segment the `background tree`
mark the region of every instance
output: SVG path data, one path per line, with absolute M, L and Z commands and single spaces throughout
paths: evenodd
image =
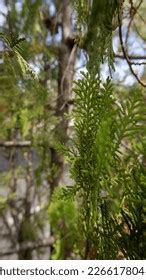
M 11 166 L 10 170 L 11 176 L 7 179 L 12 181 L 9 192 L 14 195 L 9 208 L 10 213 L 13 217 L 15 245 L 11 244 L 14 249 L 19 244 L 20 254 L 19 258 L 31 258 L 31 252 L 33 250 L 25 245 L 21 251 L 22 244 L 26 241 L 39 240 L 39 247 L 44 246 L 40 232 L 44 226 L 38 224 L 35 226 L 34 223 L 41 222 L 44 211 L 46 211 L 49 199 L 49 195 L 58 184 L 63 174 L 64 166 L 64 158 L 57 153 L 55 148 L 54 143 L 58 138 L 66 141 L 67 136 L 68 122 L 65 116 L 69 109 L 68 101 L 71 99 L 71 91 L 76 55 L 76 48 L 74 48 L 74 38 L 72 38 L 71 21 L 71 8 L 66 0 L 59 6 L 56 2 L 47 4 L 43 1 L 37 1 L 33 2 L 29 1 L 16 2 L 6 1 L 4 4 L 6 8 L 5 23 L 2 29 L 6 37 L 0 36 L 4 45 L 2 53 L 3 59 L 1 67 L 7 72 L 2 77 L 5 84 L 7 79 L 11 83 L 8 88 L 7 99 L 6 101 L 6 93 L 3 98 L 6 104 L 7 116 L 3 118 L 3 127 L 7 121 L 5 128 L 6 136 L 2 126 L 2 139 L 1 146 L 10 153 Z M 17 187 L 18 177 L 24 177 L 23 188 L 26 189 L 23 199 L 21 196 L 22 203 L 16 210 L 18 198 L 15 192 L 19 191 L 20 183 Z M 39 81 L 34 81 L 30 79 L 29 75 L 34 73 L 29 68 L 25 61 L 27 59 L 39 72 Z M 25 34 L 26 41 L 22 47 L 16 34 Z M 59 26 L 62 33 L 61 40 L 57 34 Z M 18 152 L 19 162 L 22 160 L 22 165 L 16 163 L 16 156 Z M 49 238 L 46 242 L 47 246 L 52 243 Z M 4 213 L 3 222 L 8 224 Z M 6 69 L 8 62 L 11 74 Z M 16 174 L 18 169 L 22 169 L 19 175 Z M 39 214 L 34 213 L 39 206 Z M 50 13 L 54 7 L 54 16 Z M 40 227 L 39 233 L 37 232 L 36 227 Z M 18 213 L 21 213 L 21 218 L 19 219 Z M 36 238 L 32 231 L 37 234 Z M 14 70 L 12 63 L 15 63 Z M 18 55 L 18 51 L 23 55 Z M 7 61 L 4 57 L 8 56 Z

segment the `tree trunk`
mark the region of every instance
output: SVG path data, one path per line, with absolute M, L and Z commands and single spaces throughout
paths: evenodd
M 77 47 L 74 41 L 74 34 L 72 33 L 71 10 L 68 0 L 64 0 L 62 6 L 62 40 L 58 48 L 58 61 L 59 65 L 58 74 L 58 94 L 56 106 L 56 115 L 59 119 L 59 123 L 56 128 L 57 139 L 62 143 L 66 144 L 68 137 L 68 128 L 69 122 L 66 117 L 66 115 L 69 111 L 69 101 L 72 96 L 72 86 L 74 74 L 74 70 L 77 54 Z M 53 179 L 51 183 L 51 192 L 53 192 L 54 188 L 58 186 L 63 176 L 64 170 L 64 157 L 61 155 L 53 148 L 51 151 L 52 158 L 52 162 L 57 168 L 57 172 Z

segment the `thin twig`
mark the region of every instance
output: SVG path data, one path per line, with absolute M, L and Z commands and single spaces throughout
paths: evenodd
M 131 60 L 146 60 L 146 55 L 131 55 L 127 54 L 128 58 Z M 122 59 L 126 59 L 124 55 L 120 53 L 118 54 L 115 53 L 114 56 L 116 58 Z
M 129 66 L 131 72 L 138 82 L 140 84 L 144 87 L 146 87 L 146 84 L 141 81 L 141 80 L 134 71 L 131 64 L 131 60 L 130 60 L 125 48 L 124 45 L 122 33 L 122 24 L 119 13 L 118 12 L 119 27 L 119 33 L 120 43 L 122 48 L 123 54 Z

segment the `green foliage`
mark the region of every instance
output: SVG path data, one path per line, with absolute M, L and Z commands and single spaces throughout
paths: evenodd
M 37 225 L 29 219 L 26 219 L 26 218 L 22 221 L 19 234 L 20 242 L 25 240 L 26 241 L 31 241 L 29 240 L 33 241 L 37 239 L 38 229 Z
M 111 83 L 108 79 L 104 85 L 98 78 L 88 72 L 87 74 L 83 73 L 83 79 L 76 81 L 76 86 L 74 90 L 76 94 L 76 105 L 74 115 L 75 135 L 73 141 L 73 146 L 66 152 L 71 166 L 71 173 L 72 177 L 75 181 L 75 186 L 76 192 L 80 199 L 79 207 L 80 223 L 82 226 L 81 232 L 83 233 L 85 251 L 84 258 L 111 259 L 116 259 L 119 253 L 123 254 L 125 258 L 142 258 L 142 248 L 140 245 L 142 241 L 142 227 L 143 219 L 142 215 L 144 190 L 139 179 L 142 175 L 138 155 L 133 147 L 133 142 L 138 136 L 142 139 L 145 129 L 142 119 L 144 111 L 144 100 L 139 90 L 134 91 L 125 102 L 119 99 L 115 94 Z M 128 143 L 128 148 L 124 148 L 125 143 Z M 128 230 L 124 231 L 124 227 L 128 226 Z
M 33 73 L 31 68 L 25 59 L 25 49 L 21 48 L 21 44 L 25 42 L 23 38 L 19 39 L 13 35 L 8 36 L 1 34 L 0 39 L 2 39 L 4 43 L 4 49 L 2 53 L 2 57 L 0 67 L 0 81 L 1 85 L 0 92 L 0 120 L 1 124 L 0 129 L 0 139 L 4 144 L 8 141 L 14 141 L 22 143 L 22 147 L 18 148 L 12 147 L 6 149 L 2 147 L 3 157 L 6 156 L 9 160 L 8 171 L 0 173 L 1 184 L 4 184 L 8 194 L 7 197 L 0 197 L 0 212 L 5 213 L 8 206 L 11 212 L 11 204 L 9 204 L 9 196 L 11 199 L 11 194 L 13 193 L 15 197 L 14 202 L 17 212 L 17 204 L 21 195 L 20 191 L 17 188 L 21 182 L 24 184 L 24 188 L 28 188 L 33 187 L 35 194 L 30 203 L 30 212 L 31 210 L 31 206 L 34 202 L 33 198 L 38 197 L 36 193 L 42 192 L 36 188 L 38 187 L 43 188 L 44 181 L 48 183 L 48 167 L 50 164 L 50 159 L 49 148 L 54 139 L 54 129 L 56 121 L 53 110 L 48 110 L 47 104 L 50 104 L 50 95 L 49 90 L 36 79 L 32 79 Z M 29 217 L 25 217 L 26 198 L 22 196 L 21 198 L 22 202 L 20 209 L 22 216 L 22 223 L 19 221 L 17 236 L 19 243 L 26 241 L 35 241 L 38 237 L 44 226 L 43 222 L 46 218 L 45 213 L 46 209 L 41 210 L 38 214 L 32 213 Z M 23 147 L 23 143 L 28 142 L 25 140 L 29 140 L 31 147 L 27 147 Z M 28 159 L 29 148 L 33 151 L 32 159 Z M 22 162 L 17 162 L 17 156 L 21 158 Z M 29 166 L 32 165 L 32 174 L 30 174 Z M 28 183 L 32 184 L 29 180 L 30 178 L 33 182 L 33 186 Z M 40 219 L 40 213 L 44 212 Z M 26 196 L 30 196 L 26 192 Z M 48 204 L 45 200 L 44 204 Z M 31 253 L 28 258 L 31 258 Z
M 8 199 L 2 196 L 0 196 L 0 214 L 6 209 L 7 205 Z
M 118 13 L 121 14 L 121 10 L 122 0 L 101 0 L 97 1 L 95 0 L 91 1 L 83 0 L 76 0 L 75 3 L 75 7 L 77 11 L 77 26 L 82 35 L 80 42 L 81 46 L 86 49 L 89 56 L 88 65 L 88 69 L 92 69 L 96 73 L 100 71 L 100 64 L 107 60 L 109 67 L 114 69 L 114 63 L 113 65 L 114 60 L 112 44 L 112 32 L 118 25 Z
M 33 33 L 34 37 L 38 35 L 37 34 L 42 32 L 41 28 L 40 27 L 40 8 L 42 4 L 43 1 L 42 0 L 38 0 L 32 1 L 34 2 L 27 0 L 23 1 L 21 13 L 20 15 L 24 18 L 23 25 L 23 30 L 32 37 L 32 35 Z M 31 30 L 30 28 L 31 25 Z
M 64 195 L 64 189 L 62 188 L 57 188 L 53 194 L 50 205 L 48 210 L 49 216 L 49 220 L 51 224 L 54 235 L 55 233 L 56 241 L 54 245 L 54 252 L 52 256 L 53 259 L 66 259 L 66 257 L 72 258 L 72 252 L 77 253 L 77 244 L 79 241 L 78 231 L 77 227 L 78 227 L 77 207 L 75 202 L 70 198 L 67 199 Z
M 146 250 L 146 171 L 145 167 L 146 153 L 145 105 L 142 92 L 137 88 L 128 91 L 128 96 L 117 93 L 109 78 L 104 85 L 100 79 L 100 64 L 107 62 L 110 68 L 114 69 L 114 61 L 112 43 L 112 36 L 114 29 L 118 26 L 122 8 L 122 0 L 90 0 L 75 0 L 74 3 L 77 14 L 77 29 L 79 33 L 79 46 L 85 50 L 88 56 L 87 74 L 83 73 L 83 78 L 77 81 L 74 89 L 75 95 L 74 124 L 75 129 L 72 144 L 69 148 L 63 150 L 71 166 L 71 175 L 75 182 L 74 186 L 57 189 L 52 196 L 48 211 L 51 229 L 56 238 L 52 259 L 58 259 L 75 258 L 79 256 L 84 259 L 144 259 Z M 43 187 L 43 181 L 51 183 L 58 170 L 51 157 L 51 149 L 54 145 L 56 138 L 54 130 L 55 126 L 58 121 L 55 115 L 56 97 L 56 84 L 52 91 L 48 90 L 47 80 L 52 86 L 57 77 L 56 64 L 56 49 L 47 45 L 48 30 L 45 29 L 41 20 L 41 9 L 43 1 L 39 0 L 34 1 L 24 0 L 22 4 L 21 11 L 17 13 L 15 5 L 10 3 L 9 20 L 13 27 L 14 32 L 7 35 L 0 33 L 0 38 L 4 44 L 4 49 L 0 66 L 0 82 L 1 86 L 0 97 L 0 139 L 4 141 L 11 140 L 16 136 L 20 140 L 31 140 L 31 148 L 37 151 L 39 162 L 32 172 L 34 176 L 33 183 Z M 42 228 L 45 209 L 43 209 L 40 215 L 34 214 L 32 218 L 24 216 L 19 233 L 19 242 L 34 240 L 39 236 L 38 229 Z M 19 172 L 14 163 L 12 170 L 2 174 L 1 181 L 8 185 L 13 177 L 29 177 L 28 169 L 25 165 Z M 0 197 L 0 212 L 5 211 L 9 202 L 9 198 Z M 31 62 L 38 67 L 40 80 L 34 80 L 35 74 L 27 61 Z M 27 41 L 18 36 L 14 33 L 27 35 Z M 24 148 L 22 152 L 24 156 L 28 154 L 28 150 Z M 14 191 L 15 201 L 17 201 L 17 193 Z
M 21 43 L 26 39 L 24 38 L 18 38 L 18 36 L 11 33 L 10 36 L 7 36 L 2 33 L 0 33 L 0 38 L 6 45 L 6 47 L 5 56 L 8 57 L 12 59 L 12 63 L 18 64 L 19 68 L 20 68 L 22 73 L 24 76 L 28 74 L 29 74 L 34 78 L 36 79 L 37 77 L 35 73 L 27 62 L 23 57 L 23 50 L 21 46 Z M 17 70 L 17 65 L 15 67 Z
M 0 214 L 3 213 L 4 213 L 4 212 L 8 207 L 9 202 L 14 198 L 15 194 L 10 193 L 12 194 L 7 195 L 7 197 L 0 195 Z

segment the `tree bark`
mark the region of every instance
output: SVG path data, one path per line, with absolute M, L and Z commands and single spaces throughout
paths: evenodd
M 74 39 L 74 35 L 72 31 L 71 12 L 71 7 L 68 0 L 64 0 L 62 4 L 62 40 L 58 48 L 58 92 L 56 107 L 56 115 L 59 119 L 59 123 L 56 128 L 57 139 L 64 144 L 66 144 L 68 137 L 68 128 L 69 122 L 66 117 L 66 115 L 69 111 L 69 101 L 72 96 L 72 86 L 74 75 L 74 70 L 77 54 L 77 47 Z M 57 172 L 53 179 L 51 183 L 51 192 L 53 192 L 54 188 L 58 186 L 61 181 L 64 171 L 64 157 L 57 152 L 53 147 L 51 150 L 52 159 L 52 163 L 57 167 Z

